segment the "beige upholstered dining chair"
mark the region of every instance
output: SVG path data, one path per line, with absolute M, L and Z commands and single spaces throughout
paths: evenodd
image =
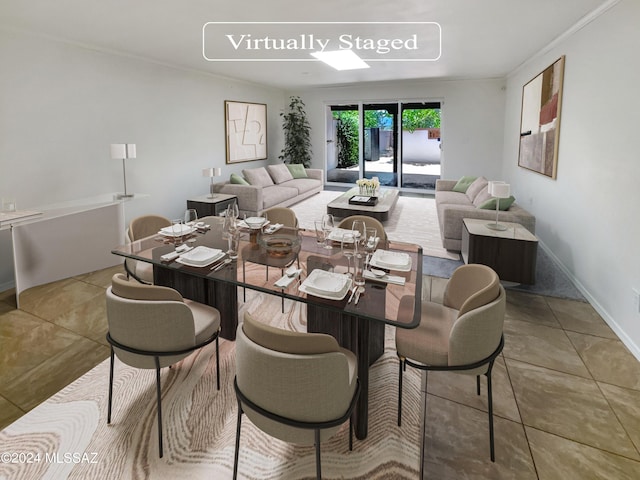
M 298 220 L 293 210 L 289 208 L 283 207 L 273 207 L 268 209 L 263 212 L 264 214 L 271 224 L 279 223 L 285 226 L 285 227 L 296 228 L 298 227 Z
M 171 225 L 170 220 L 162 216 L 156 215 L 145 215 L 133 219 L 130 223 L 127 233 L 127 238 L 130 243 L 152 235 L 157 234 L 160 229 Z M 124 266 L 128 276 L 133 278 L 142 283 L 153 284 L 153 266 L 151 263 L 138 261 L 131 259 L 125 259 Z
M 317 478 L 321 479 L 320 441 L 334 435 L 341 425 L 349 418 L 349 447 L 352 448 L 352 433 L 351 417 L 360 389 L 357 374 L 356 356 L 350 351 L 340 348 L 335 339 L 329 335 L 288 331 L 266 325 L 253 319 L 247 312 L 243 322 L 238 328 L 236 339 L 236 376 L 234 383 L 238 404 L 238 410 L 233 479 L 237 478 L 242 413 L 246 414 L 256 427 L 272 436 L 287 442 L 315 445 Z
M 350 230 L 355 220 L 362 220 L 367 228 L 376 228 L 380 240 L 378 244 L 379 248 L 386 248 L 386 244 L 388 239 L 385 229 L 381 222 L 375 218 L 364 215 L 354 215 L 342 219 L 338 225 L 338 228 L 346 229 Z
M 402 374 L 407 365 L 427 371 L 450 371 L 476 376 L 477 394 L 480 395 L 480 375 L 484 374 L 487 378 L 490 449 L 491 460 L 495 461 L 491 372 L 496 358 L 504 347 L 503 329 L 506 300 L 506 294 L 495 271 L 485 265 L 471 264 L 458 267 L 448 282 L 445 290 L 443 304 L 422 301 L 421 322 L 416 329 L 396 329 L 396 348 L 400 363 L 399 374 L 398 425 L 401 426 L 402 402 Z M 408 296 L 401 299 L 400 311 L 413 311 L 414 298 Z
M 182 298 L 179 292 L 170 288 L 143 284 L 129 280 L 122 274 L 115 274 L 112 279 L 112 285 L 107 289 L 106 296 L 108 327 L 107 339 L 111 346 L 108 413 L 107 423 L 111 423 L 114 366 L 114 355 L 125 364 L 138 368 L 156 370 L 156 380 L 159 456 L 163 456 L 160 368 L 175 364 L 190 354 L 195 350 L 216 341 L 217 386 L 220 390 L 220 375 L 218 341 L 220 329 L 220 314 L 215 308 Z

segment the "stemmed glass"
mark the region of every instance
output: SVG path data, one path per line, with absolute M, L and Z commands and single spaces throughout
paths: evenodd
M 357 243 L 364 246 L 365 231 L 366 227 L 364 221 L 360 220 L 354 220 L 352 224 L 352 228 L 351 228 Z
M 198 218 L 196 209 L 188 209 L 185 211 L 184 218 L 184 223 L 187 225 L 192 226 L 196 223 Z
M 227 239 L 228 243 L 228 248 L 227 252 L 226 252 L 231 259 L 237 258 L 237 253 L 239 232 L 236 223 L 236 219 L 229 215 L 225 215 L 223 223 L 223 232 L 222 236 Z
M 371 258 L 371 255 L 375 252 L 379 239 L 376 228 L 367 227 L 365 230 L 364 241 L 363 243 L 366 254 L 365 265 L 367 269 Z
M 333 215 L 329 214 L 325 214 L 322 218 L 322 226 L 325 233 L 325 249 L 331 249 L 332 247 L 330 243 L 331 241 L 329 237 L 334 228 L 334 220 Z
M 341 251 L 343 255 L 347 258 L 348 263 L 348 267 L 347 276 L 351 277 L 351 260 L 357 252 L 357 244 L 355 236 L 353 233 L 346 233 L 342 235 L 341 247 Z

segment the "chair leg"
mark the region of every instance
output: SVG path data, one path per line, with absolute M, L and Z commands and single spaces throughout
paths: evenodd
M 233 480 L 237 479 L 238 466 L 239 452 L 240 436 L 242 416 L 242 409 L 239 399 L 238 401 L 238 409 L 237 422 L 236 437 L 234 457 L 234 463 Z
M 107 423 L 109 424 L 111 423 L 112 403 L 113 383 L 114 369 L 114 351 L 113 346 L 111 346 L 110 361 L 110 372 L 109 383 L 108 406 L 108 414 Z
M 404 361 L 400 356 L 399 358 L 399 371 L 398 394 L 398 412 L 397 423 L 399 427 L 401 426 L 402 404 L 402 400 L 403 378 L 403 371 L 405 366 Z
M 321 480 L 322 476 L 321 475 L 321 467 L 320 444 L 320 430 L 316 428 L 315 433 L 315 442 L 316 464 L 316 474 L 317 480 Z
M 216 356 L 217 384 L 217 389 L 220 390 L 220 371 L 219 350 L 219 336 L 217 336 L 215 342 L 216 340 Z
M 163 456 L 163 447 L 162 424 L 161 397 L 160 369 L 159 357 L 155 357 L 156 368 L 157 398 L 158 425 L 159 451 L 159 457 L 162 458 Z
M 480 395 L 481 391 L 480 382 L 480 375 L 478 375 L 476 376 L 477 384 L 477 395 Z
M 353 449 L 353 424 L 352 420 L 353 416 L 352 414 L 349 419 L 349 450 L 352 451 Z
M 494 432 L 493 416 L 492 393 L 491 371 L 489 370 L 487 374 L 488 401 L 489 430 L 490 436 L 490 457 L 492 462 L 495 462 Z

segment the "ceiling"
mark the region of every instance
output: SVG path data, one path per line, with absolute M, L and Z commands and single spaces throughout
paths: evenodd
M 133 56 L 171 65 L 288 89 L 342 85 L 355 83 L 438 78 L 493 78 L 505 76 L 594 11 L 613 0 L 400 0 L 395 2 L 379 0 L 356 1 L 328 0 L 309 2 L 294 0 L 245 1 L 193 0 L 3 0 L 0 4 L 0 26 L 42 35 L 46 42 L 52 37 L 100 50 Z M 253 39 L 264 37 L 262 28 L 267 28 L 270 37 L 288 39 L 312 32 L 318 38 L 330 38 L 334 46 L 341 33 L 348 32 L 354 38 L 360 33 L 376 42 L 383 38 L 410 39 L 412 34 L 420 35 L 420 52 L 403 49 L 393 53 L 399 61 L 384 61 L 386 57 L 369 50 L 358 52 L 383 61 L 370 62 L 371 69 L 338 71 L 312 58 L 302 49 L 277 54 L 290 55 L 286 61 L 258 61 L 273 57 L 274 50 L 244 51 L 236 56 L 250 61 L 207 61 L 203 55 L 203 49 L 208 58 L 220 58 L 220 24 L 203 26 L 208 22 L 295 22 L 287 25 L 233 25 L 233 39 L 238 42 L 241 34 L 251 34 Z M 441 32 L 440 57 L 433 61 L 404 61 L 414 55 L 425 54 L 435 58 L 422 41 L 433 26 L 406 24 L 399 27 L 387 23 L 374 25 L 329 25 L 305 24 L 301 22 L 437 22 Z M 428 38 L 432 51 L 434 36 Z M 203 30 L 207 35 L 203 43 Z

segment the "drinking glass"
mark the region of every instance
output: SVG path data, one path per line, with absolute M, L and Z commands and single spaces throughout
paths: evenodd
M 184 218 L 184 223 L 187 225 L 192 226 L 196 223 L 198 218 L 196 209 L 188 209 L 185 211 Z
M 332 249 L 330 242 L 330 235 L 334 228 L 334 220 L 333 215 L 329 214 L 325 214 L 322 218 L 322 223 L 325 234 L 325 246 L 324 248 L 328 249 Z
M 226 252 L 230 259 L 236 259 L 238 255 L 239 241 L 239 231 L 237 228 L 233 228 L 227 233 L 228 248 L 227 252 Z
M 171 222 L 172 226 L 173 240 L 175 245 L 178 246 L 182 244 L 182 238 L 183 240 L 182 233 L 182 228 L 183 220 L 181 219 L 173 219 Z
M 228 205 L 227 210 L 226 216 L 230 217 L 236 221 L 239 217 L 239 211 L 237 202 Z
M 359 245 L 364 245 L 365 231 L 366 227 L 364 221 L 360 220 L 354 220 L 352 224 L 352 228 L 351 229 L 355 237 L 355 238 Z
M 314 223 L 317 243 L 320 245 L 324 245 L 325 243 L 325 233 L 322 220 L 316 220 Z
M 363 291 L 364 291 L 363 286 L 364 288 L 365 282 L 364 271 L 366 266 L 365 261 L 365 257 L 360 253 L 356 253 L 354 256 L 354 273 L 353 277 L 354 281 L 354 285 Z
M 380 238 L 377 235 L 377 229 L 370 227 L 365 228 L 364 243 L 363 243 L 366 254 L 365 263 L 365 268 L 367 268 L 369 264 L 371 256 L 375 251 Z
M 348 264 L 347 276 L 351 276 L 351 259 L 357 252 L 357 246 L 356 239 L 353 233 L 346 233 L 342 235 L 341 247 L 341 251 L 343 255 L 347 258 Z

